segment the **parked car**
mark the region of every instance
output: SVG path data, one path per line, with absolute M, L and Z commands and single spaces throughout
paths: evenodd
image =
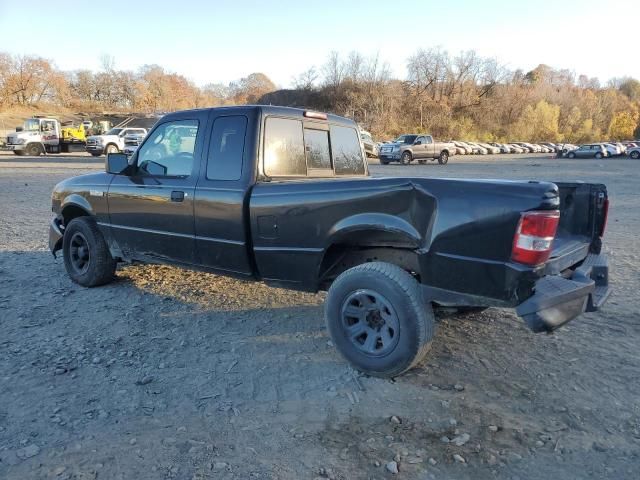
M 608 153 L 606 149 L 603 144 L 586 144 L 582 145 L 576 149 L 568 151 L 569 152 L 565 155 L 569 158 L 603 158 L 608 156 Z
M 456 149 L 454 144 L 449 142 L 436 142 L 431 135 L 409 134 L 399 136 L 393 143 L 382 146 L 379 155 L 380 163 L 385 165 L 391 162 L 398 162 L 403 165 L 407 165 L 416 160 L 422 164 L 429 160 L 438 160 L 438 163 L 442 165 L 448 163 L 449 157 L 456 154 Z
M 640 158 L 640 146 L 636 146 L 636 147 L 627 148 L 626 153 L 629 157 L 633 159 L 637 159 Z
M 515 142 L 517 143 L 513 143 L 523 149 L 523 153 L 533 153 L 535 150 L 533 146 L 533 145 L 527 143 L 521 142 Z
M 479 143 L 479 145 L 486 149 L 488 153 L 492 154 L 496 154 L 500 153 L 500 149 L 499 148 L 487 143 Z
M 127 134 L 140 134 L 145 135 L 148 131 L 144 128 L 128 128 L 114 128 L 102 135 L 96 135 L 87 137 L 86 142 L 86 151 L 94 156 L 99 156 L 104 154 L 122 152 L 124 149 L 124 139 Z
M 525 153 L 525 149 L 522 147 L 518 145 L 514 144 L 507 144 L 511 151 L 511 153 L 516 153 L 518 154 Z
M 507 144 L 499 143 L 490 143 L 490 145 L 499 149 L 499 153 L 503 153 L 506 154 L 510 153 L 514 153 L 512 147 Z
M 461 149 L 464 153 L 462 154 L 472 154 L 472 148 L 467 144 L 463 142 L 457 141 L 453 141 L 453 142 L 457 149 Z
M 370 178 L 356 122 L 334 115 L 274 106 L 240 106 L 175 112 L 161 118 L 130 160 L 122 153 L 107 155 L 105 172 L 95 172 L 60 182 L 53 190 L 49 246 L 54 255 L 62 248 L 65 268 L 72 281 L 87 288 L 111 282 L 119 261 L 172 264 L 304 291 L 328 291 L 324 311 L 334 346 L 354 367 L 372 376 L 395 377 L 418 363 L 427 353 L 436 327 L 434 307 L 475 308 L 493 306 L 513 309 L 535 333 L 552 331 L 584 312 L 598 310 L 609 294 L 607 257 L 601 250 L 608 205 L 606 186 L 600 184 L 429 178 Z
M 364 149 L 367 157 L 373 157 L 378 158 L 378 145 L 374 142 L 370 133 L 364 130 L 360 130 L 360 134 Z
M 551 153 L 552 151 L 553 150 L 549 147 L 545 145 L 541 144 L 533 144 L 536 146 L 540 148 L 540 152 L 543 153 Z
M 560 145 L 560 150 L 564 156 L 565 155 L 569 153 L 570 151 L 575 150 L 579 147 L 577 146 L 569 143 L 565 143 L 565 144 Z
M 472 148 L 472 153 L 475 154 L 479 154 L 484 155 L 488 154 L 488 150 L 479 144 L 471 142 L 467 142 Z
M 543 142 L 545 143 L 539 144 L 545 146 L 550 151 L 548 152 L 553 153 L 557 152 L 558 148 L 558 147 L 556 144 L 548 142 Z
M 603 145 L 607 152 L 608 156 L 612 157 L 622 155 L 623 151 L 618 145 L 610 143 L 604 143 Z

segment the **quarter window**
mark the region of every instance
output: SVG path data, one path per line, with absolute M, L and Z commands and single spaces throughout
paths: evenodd
M 153 131 L 151 135 L 138 152 L 138 165 L 141 171 L 156 176 L 164 176 L 187 177 L 193 172 L 195 144 L 198 128 L 198 120 L 181 120 L 166 123 L 161 125 Z
M 355 129 L 347 127 L 333 125 L 330 127 L 331 141 L 331 148 L 336 175 L 360 175 L 365 173 L 364 161 L 358 135 Z
M 212 136 L 209 148 L 206 178 L 214 180 L 237 180 L 241 178 L 247 119 L 245 116 L 227 116 L 217 118 L 214 123 Z
M 306 168 L 305 153 L 302 128 L 302 122 L 298 120 L 284 119 L 271 117 L 266 120 L 265 130 L 264 161 L 265 173 L 269 176 L 303 176 L 307 173 Z

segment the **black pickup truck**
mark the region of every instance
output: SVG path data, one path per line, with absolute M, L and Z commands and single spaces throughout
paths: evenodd
M 395 376 L 414 366 L 426 353 L 434 334 L 434 308 L 482 309 L 491 306 L 513 308 L 534 332 L 551 331 L 584 312 L 596 310 L 608 297 L 608 266 L 601 249 L 608 209 L 607 188 L 596 184 L 519 181 L 370 177 L 356 124 L 348 119 L 317 112 L 273 106 L 242 106 L 186 111 L 169 114 L 159 121 L 132 157 L 113 153 L 106 158 L 106 171 L 63 180 L 53 191 L 49 246 L 54 254 L 62 248 L 65 267 L 72 280 L 88 288 L 110 282 L 120 261 L 166 263 L 307 291 L 329 290 L 324 308 L 328 328 L 338 350 L 358 369 L 376 376 Z

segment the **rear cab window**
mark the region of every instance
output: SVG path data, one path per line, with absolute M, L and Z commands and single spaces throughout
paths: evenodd
M 366 171 L 359 133 L 355 127 L 270 116 L 265 121 L 263 150 L 264 172 L 268 177 L 324 177 L 366 175 Z

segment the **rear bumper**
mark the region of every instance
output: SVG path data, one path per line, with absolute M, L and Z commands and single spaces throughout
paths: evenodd
M 607 299 L 611 291 L 608 285 L 608 263 L 605 255 L 589 254 L 580 267 L 575 270 L 570 279 L 558 275 L 546 276 L 536 282 L 534 295 L 518 306 L 516 311 L 533 332 L 549 332 L 556 329 L 585 312 L 597 311 Z
M 50 224 L 49 235 L 49 248 L 53 255 L 56 256 L 56 252 L 60 250 L 62 247 L 63 232 L 61 227 L 62 223 L 60 218 L 56 217 L 52 219 Z

